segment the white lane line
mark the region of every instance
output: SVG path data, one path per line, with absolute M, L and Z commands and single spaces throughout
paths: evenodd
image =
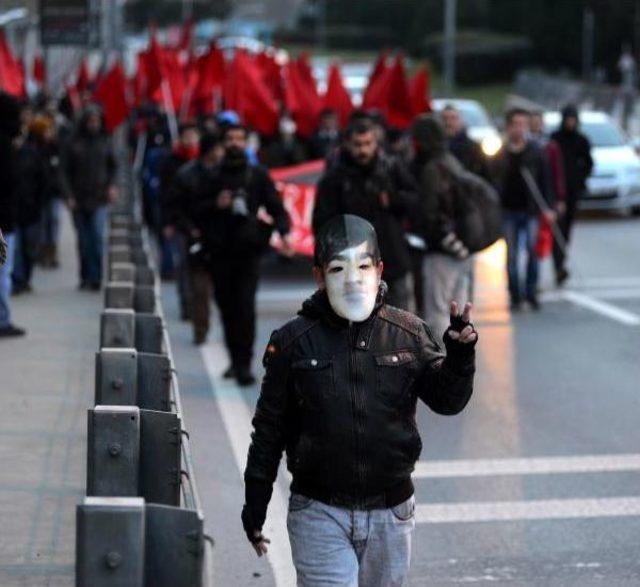
M 491 502 L 476 502 L 421 504 L 416 506 L 416 522 L 422 524 L 488 522 L 502 522 L 528 520 L 541 520 L 587 518 L 640 516 L 640 497 L 619 497 L 615 498 L 574 499 Z
M 252 429 L 251 422 L 252 414 L 238 386 L 221 378 L 221 370 L 227 363 L 227 359 L 219 345 L 208 345 L 202 347 L 201 352 L 208 376 L 212 384 L 214 397 L 221 414 L 226 431 L 231 444 L 236 464 L 240 473 L 244 473 Z M 278 483 L 275 482 L 267 521 L 263 530 L 271 540 L 267 557 L 274 574 L 276 587 L 288 587 L 296 584 L 296 579 L 286 525 L 288 507 L 286 498 Z M 247 548 L 251 547 L 247 541 Z
M 566 300 L 602 315 L 620 323 L 630 326 L 635 326 L 640 325 L 640 316 L 619 308 L 613 305 L 578 292 L 572 291 L 566 291 L 561 293 L 562 297 Z
M 581 456 L 489 459 L 418 461 L 413 478 L 442 478 L 475 477 L 509 475 L 564 474 L 579 473 L 640 471 L 640 454 L 612 454 L 610 455 L 587 455 Z
M 622 287 L 640 287 L 640 277 L 636 276 L 620 276 L 618 277 L 588 278 L 583 278 L 579 280 L 579 286 L 586 288 L 599 288 Z

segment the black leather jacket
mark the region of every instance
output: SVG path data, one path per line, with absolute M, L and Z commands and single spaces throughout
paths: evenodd
M 366 322 L 350 324 L 333 313 L 325 292 L 319 291 L 304 303 L 298 317 L 272 334 L 264 359 L 266 371 L 253 422 L 254 429 L 245 474 L 248 505 L 259 528 L 263 519 L 260 501 L 264 494 L 268 503 L 282 453 L 286 448 L 288 469 L 293 475 L 292 491 L 337 506 L 366 510 L 397 505 L 412 495 L 411 473 L 423 447 L 415 420 L 418 397 L 439 414 L 451 415 L 459 413 L 466 405 L 472 393 L 475 360 L 473 349 L 457 348 L 459 352 L 445 356 L 422 320 L 414 315 L 384 304 L 385 287 L 383 282 L 374 312 Z

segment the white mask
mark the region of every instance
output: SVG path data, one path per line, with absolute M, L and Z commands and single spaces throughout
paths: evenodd
M 351 322 L 361 322 L 369 318 L 374 308 L 380 283 L 380 279 L 377 266 L 369 250 L 368 244 L 365 242 L 360 245 L 342 250 L 330 260 L 325 269 L 325 284 L 328 297 L 331 306 L 337 315 Z

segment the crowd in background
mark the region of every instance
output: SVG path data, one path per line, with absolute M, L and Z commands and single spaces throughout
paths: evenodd
M 290 222 L 267 168 L 290 166 L 312 160 L 324 160 L 324 171 L 319 180 L 311 222 L 314 232 L 336 214 L 355 214 L 371 222 L 379 235 L 390 304 L 421 314 L 439 338 L 445 327 L 452 298 L 462 303 L 473 298 L 473 255 L 505 235 L 508 253 L 507 269 L 511 307 L 515 312 L 525 302 L 538 310 L 538 263 L 541 231 L 556 228 L 554 256 L 558 286 L 567 279 L 566 249 L 577 204 L 592 166 L 587 139 L 579 132 L 578 114 L 573 107 L 564 110 L 562 126 L 551 138 L 542 134 L 539 114 L 518 110 L 507 112 L 504 147 L 490 159 L 467 134 L 462 117 L 454 106 L 417 116 L 408 131 L 390 128 L 379 113 L 355 111 L 342 131 L 335 110 L 324 109 L 315 132 L 305 140 L 298 136 L 293 118 L 283 112 L 276 137 L 263 137 L 245 127 L 235 111 L 224 111 L 182 124 L 174 141 L 167 118 L 156 106 L 140 107 L 129 120 L 130 151 L 140 175 L 144 218 L 158 242 L 162 278 L 177 280 L 182 318 L 193 322 L 195 344 L 202 344 L 207 338 L 211 294 L 221 310 L 230 363 L 227 375 L 245 383 L 254 380 L 250 371 L 255 327 L 255 296 L 262 258 L 274 230 L 280 233 L 284 254 L 291 255 Z M 107 204 L 117 199 L 115 156 L 99 110 L 89 104 L 76 116 L 50 99 L 20 106 L 3 95 L 2 138 L 3 160 L 4 203 L 0 208 L 0 226 L 9 244 L 9 258 L 0 275 L 0 333 L 15 335 L 24 333 L 10 321 L 8 295 L 30 292 L 33 267 L 57 268 L 60 219 L 64 204 L 71 211 L 78 238 L 80 289 L 99 290 L 101 282 L 101 250 Z M 527 262 L 524 279 L 520 277 L 521 248 L 525 250 Z

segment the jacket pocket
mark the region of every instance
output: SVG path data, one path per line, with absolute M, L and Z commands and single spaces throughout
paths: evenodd
M 331 359 L 326 359 L 310 357 L 294 361 L 291 366 L 291 370 L 293 378 L 297 401 L 300 407 L 318 408 L 324 398 L 331 396 L 335 394 L 335 385 L 333 371 L 333 363 Z
M 398 350 L 381 354 L 375 356 L 376 368 L 377 389 L 379 394 L 384 398 L 392 400 L 397 400 L 403 397 L 408 397 L 408 388 L 413 381 L 416 362 L 416 352 L 409 350 Z

